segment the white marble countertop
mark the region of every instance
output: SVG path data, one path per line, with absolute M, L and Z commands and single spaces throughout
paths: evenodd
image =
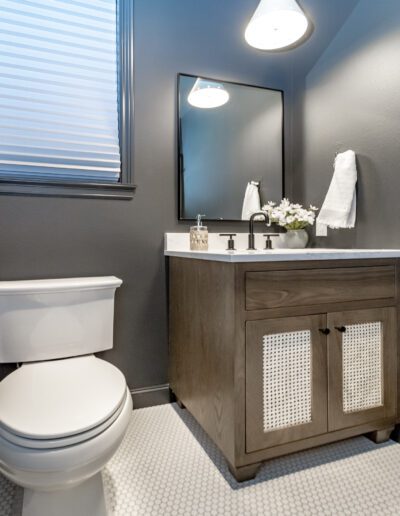
M 170 256 L 206 260 L 240 263 L 251 262 L 284 261 L 328 260 L 351 259 L 368 259 L 391 258 L 400 258 L 400 249 L 336 249 L 320 248 L 290 249 L 276 248 L 272 250 L 261 250 L 264 246 L 265 240 L 261 234 L 256 234 L 256 243 L 257 251 L 247 251 L 245 245 L 247 234 L 239 234 L 235 237 L 236 251 L 226 251 L 226 246 L 227 238 L 214 233 L 209 234 L 209 251 L 190 251 L 189 233 L 165 233 L 165 247 L 164 252 L 165 256 Z

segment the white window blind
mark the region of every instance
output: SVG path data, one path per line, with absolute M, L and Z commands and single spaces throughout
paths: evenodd
M 116 0 L 0 0 L 0 179 L 27 179 L 31 180 L 115 183 L 119 181 L 121 167 L 119 146 L 118 123 L 117 36 L 117 13 Z

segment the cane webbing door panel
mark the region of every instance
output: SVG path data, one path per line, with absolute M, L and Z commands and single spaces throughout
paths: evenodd
M 328 339 L 328 365 L 329 431 L 341 429 L 382 419 L 395 417 L 396 409 L 396 363 L 397 359 L 396 326 L 396 308 L 381 308 L 328 314 L 328 327 L 332 329 Z
M 327 431 L 326 337 L 319 330 L 326 327 L 326 315 L 306 316 L 246 322 L 246 451 L 251 452 L 284 443 L 321 434 Z

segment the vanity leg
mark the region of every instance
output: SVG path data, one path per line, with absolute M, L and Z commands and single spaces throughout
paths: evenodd
M 374 431 L 367 434 L 366 435 L 369 439 L 378 444 L 388 441 L 394 429 L 394 425 L 385 429 Z
M 176 403 L 180 409 L 184 409 L 186 408 L 185 406 L 179 399 L 173 391 L 172 389 L 169 390 L 170 396 L 170 403 Z
M 180 409 L 184 409 L 186 408 L 184 404 L 177 398 L 176 401 L 177 404 Z
M 229 470 L 233 476 L 238 482 L 242 482 L 254 479 L 262 463 L 257 463 L 241 467 L 234 467 L 228 463 Z
M 392 432 L 391 439 L 399 443 L 400 443 L 400 425 L 396 425 L 394 431 Z

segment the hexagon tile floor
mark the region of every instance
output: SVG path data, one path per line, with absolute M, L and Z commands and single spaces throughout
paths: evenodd
M 104 478 L 108 502 L 114 516 L 221 516 L 336 515 L 398 515 L 400 511 L 400 445 L 392 441 L 378 446 L 365 438 L 359 437 L 266 462 L 255 480 L 239 484 L 233 480 L 220 453 L 186 410 L 180 410 L 175 404 L 135 410 L 126 437 L 119 450 L 104 472 Z M 14 515 L 11 508 L 16 491 L 11 484 L 0 478 L 0 516 Z

